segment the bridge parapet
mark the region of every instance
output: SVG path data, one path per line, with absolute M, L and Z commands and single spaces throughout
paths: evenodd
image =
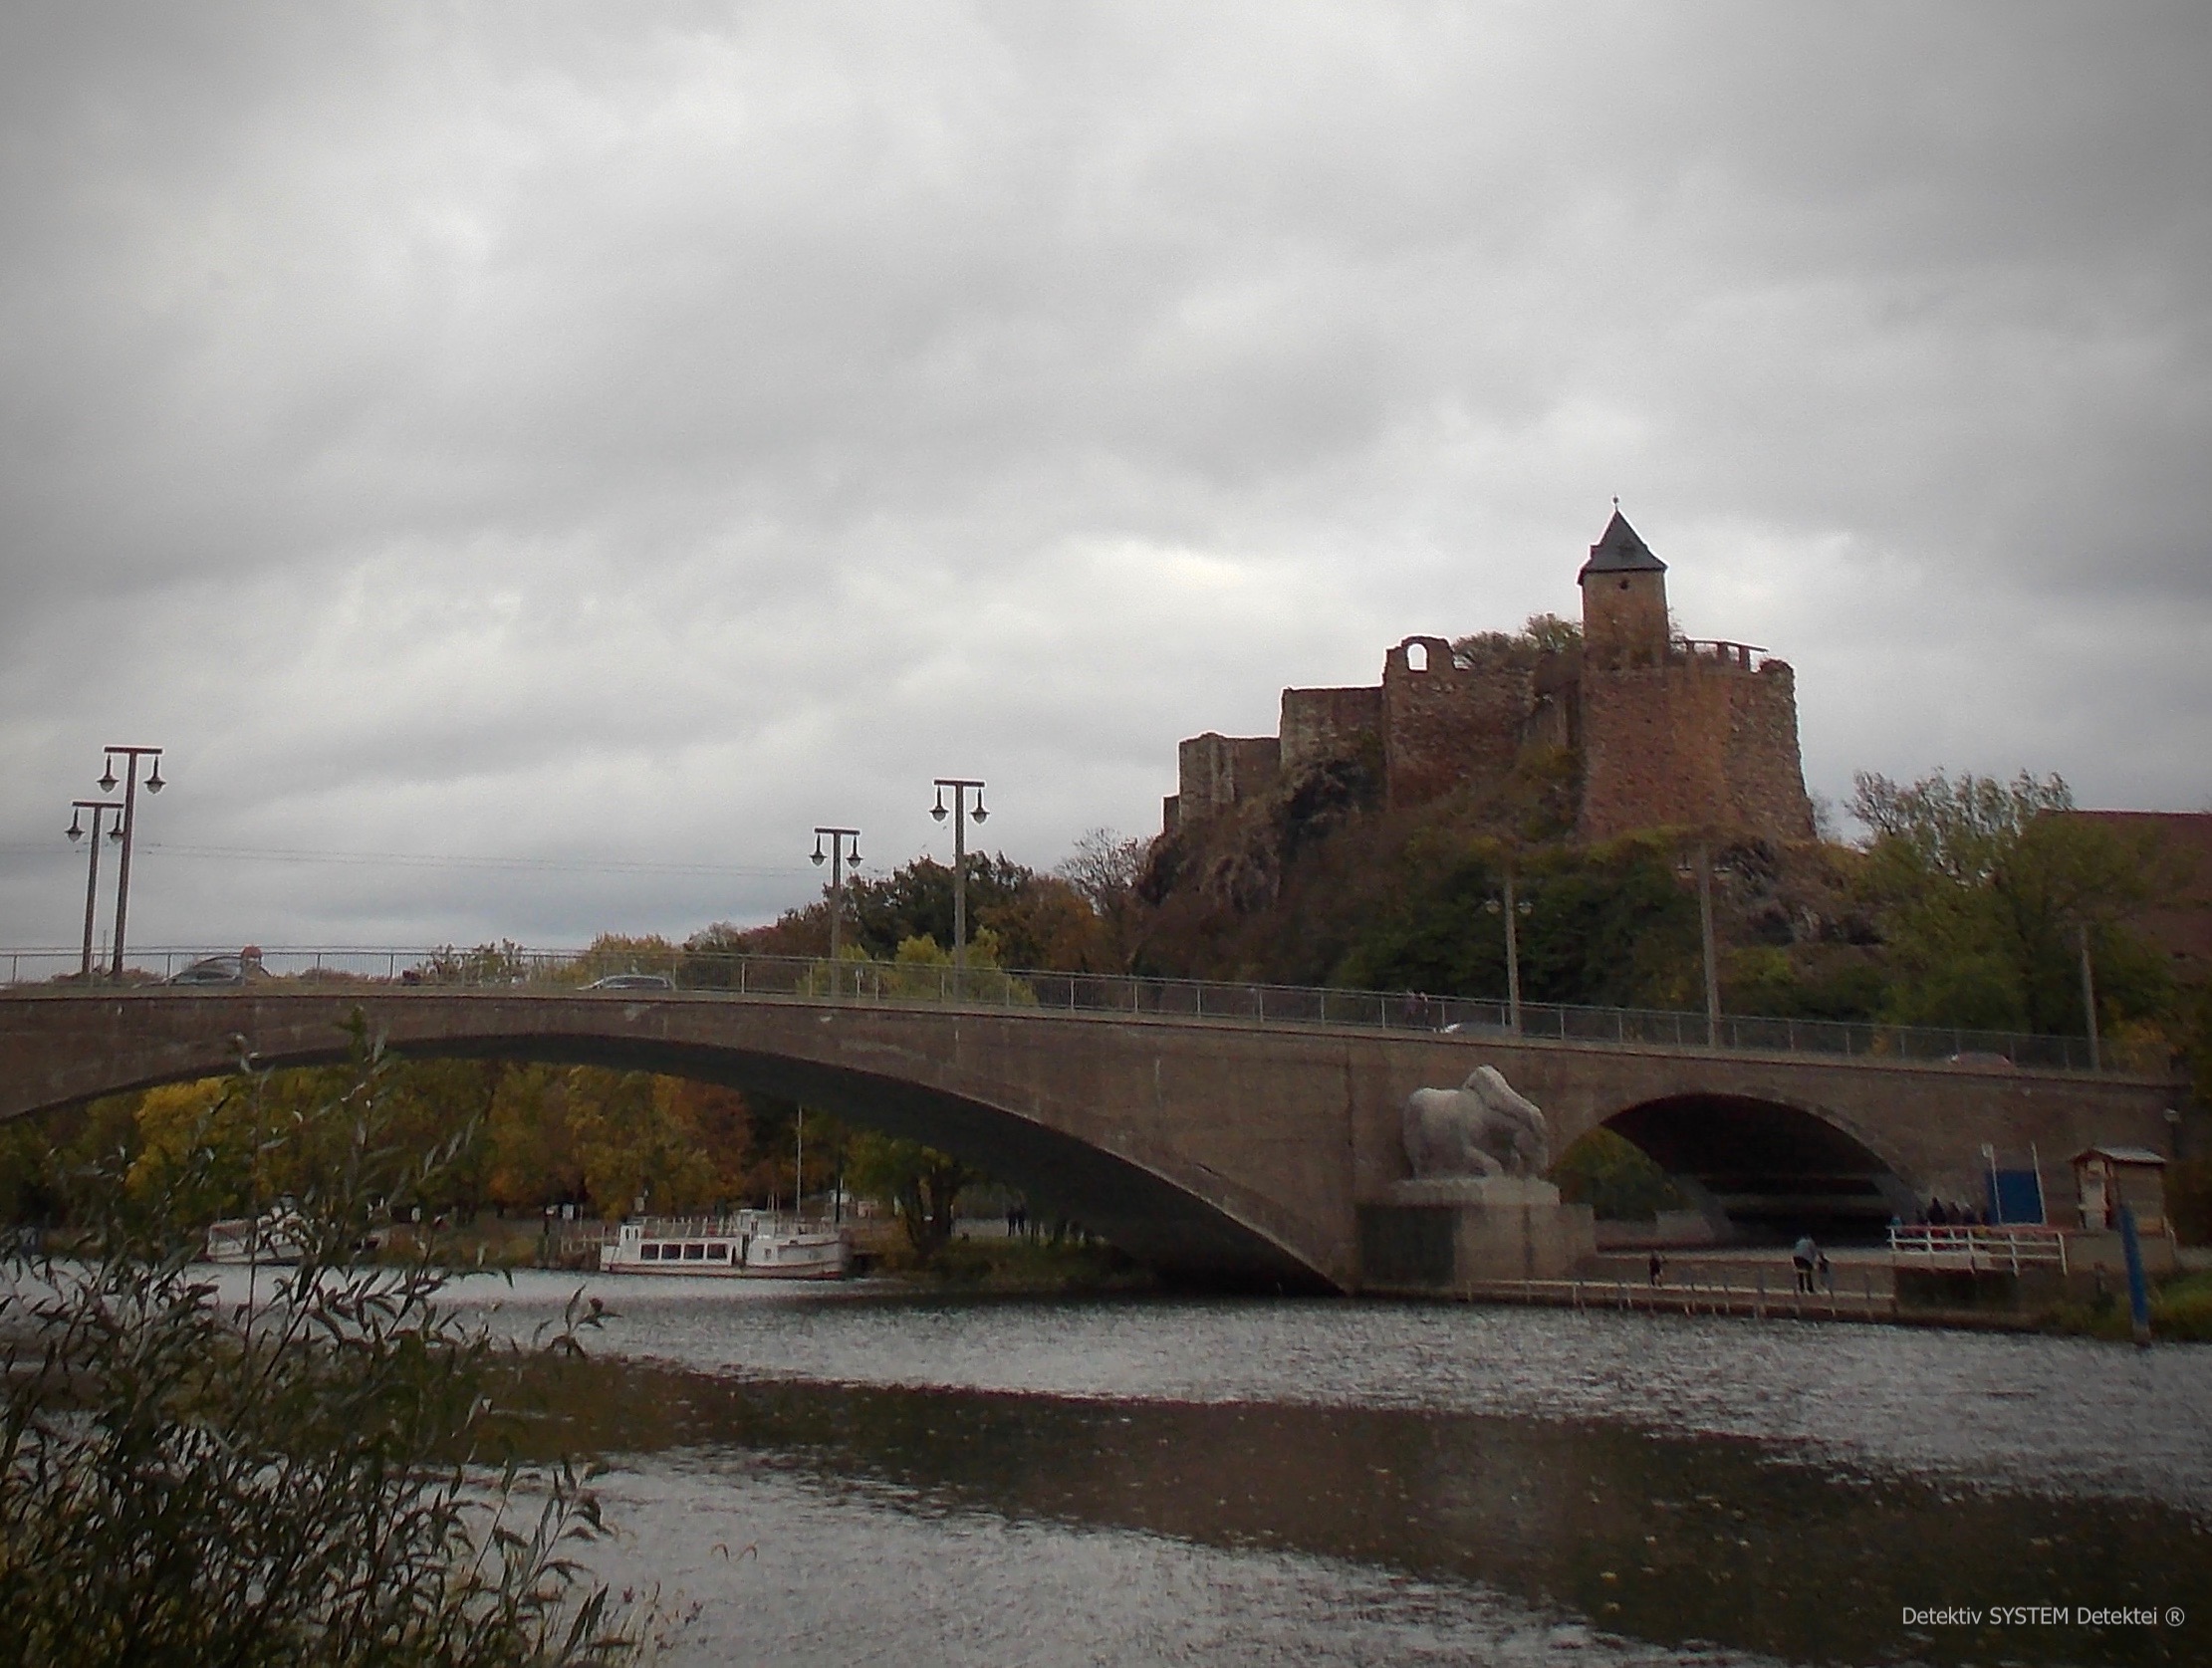
M 1217 1022 L 1449 1035 L 1514 1044 L 1552 1042 L 1948 1065 L 1968 1070 L 2057 1072 L 2163 1080 L 2173 1075 L 2171 1059 L 2156 1045 L 2107 1041 L 2094 1053 L 2088 1038 L 1734 1015 L 1711 1021 L 1701 1012 L 1522 1003 L 1517 1029 L 1505 1002 L 1428 994 L 1031 970 L 970 969 L 962 983 L 951 967 L 673 951 L 652 967 L 618 965 L 585 952 L 531 949 L 507 944 L 470 949 L 283 948 L 252 951 L 246 983 L 267 981 L 304 989 L 492 989 L 614 998 L 619 989 L 591 989 L 596 980 L 663 977 L 676 992 L 751 997 L 784 996 L 869 1003 L 1201 1019 Z M 77 977 L 78 949 L 0 950 L 8 996 L 84 990 Z M 138 951 L 123 977 L 126 989 L 153 986 L 187 975 L 195 962 L 240 952 L 179 948 Z

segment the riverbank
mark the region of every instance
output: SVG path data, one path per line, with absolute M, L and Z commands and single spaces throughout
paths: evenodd
M 1614 1274 L 1560 1279 L 1474 1283 L 1450 1293 L 1412 1288 L 1378 1290 L 1371 1295 L 1407 1299 L 1753 1319 L 1793 1319 L 1989 1330 L 2131 1342 L 2134 1330 L 2123 1295 L 2107 1290 L 2083 1302 L 2065 1299 L 2008 1307 L 1998 1304 L 1967 1306 L 1913 1301 L 1868 1283 L 1802 1293 L 1779 1279 L 1770 1285 L 1714 1274 L 1675 1274 L 1659 1285 Z M 2153 1286 L 2149 1310 L 2153 1342 L 2212 1343 L 2212 1271 L 2179 1273 Z
M 861 1273 L 919 1290 L 946 1290 L 1042 1297 L 1142 1293 L 1159 1287 L 1155 1274 L 1102 1242 L 1047 1236 L 959 1235 L 924 1260 L 916 1256 L 901 1229 L 889 1220 L 863 1219 L 847 1225 Z M 550 1230 L 529 1219 L 484 1218 L 447 1226 L 396 1224 L 381 1239 L 377 1255 L 390 1262 L 410 1258 L 425 1242 L 435 1263 L 461 1273 L 535 1269 L 574 1273 L 597 1272 L 597 1243 L 557 1223 Z
M 919 1289 L 1045 1297 L 1142 1293 L 1159 1288 L 1156 1275 L 1106 1244 L 1065 1238 L 1056 1243 L 1048 1236 L 956 1236 L 925 1260 L 917 1257 L 900 1230 L 888 1224 L 870 1224 L 875 1231 L 856 1234 L 857 1247 L 871 1258 L 871 1273 Z

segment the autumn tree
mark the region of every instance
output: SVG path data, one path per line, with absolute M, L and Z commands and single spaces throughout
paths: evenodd
M 578 959 L 572 973 L 579 984 L 614 974 L 629 973 L 678 974 L 683 958 L 683 950 L 660 935 L 630 936 L 604 932 L 594 939 Z
M 1125 973 L 1135 969 L 1149 936 L 1152 908 L 1138 888 L 1150 842 L 1101 827 L 1087 832 L 1056 870 L 1057 876 L 1071 886 L 1088 907 L 1096 923 L 1095 935 L 1107 965 L 1103 970 Z
M 646 1073 L 575 1068 L 566 1074 L 567 1115 L 577 1143 L 585 1187 L 600 1213 L 613 1221 L 629 1213 L 640 1198 L 656 1214 L 700 1212 L 728 1202 L 739 1193 L 745 1150 L 738 1133 L 743 1117 L 742 1100 L 730 1091 Z

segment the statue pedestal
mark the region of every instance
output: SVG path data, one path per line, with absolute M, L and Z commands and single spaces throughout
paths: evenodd
M 1363 1285 L 1371 1289 L 1458 1291 L 1493 1283 L 1567 1278 L 1583 1258 L 1596 1253 L 1594 1214 L 1589 1206 L 1562 1204 L 1557 1186 L 1541 1179 L 1510 1177 L 1454 1177 L 1405 1181 L 1393 1185 L 1387 1201 L 1359 1206 Z

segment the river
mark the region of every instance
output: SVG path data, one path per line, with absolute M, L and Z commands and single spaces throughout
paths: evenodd
M 865 1285 L 814 1290 L 640 1279 L 589 1282 L 614 1310 L 570 1390 L 571 1428 L 606 1459 L 602 1493 L 617 1535 L 591 1557 L 617 1584 L 658 1587 L 675 1627 L 668 1660 L 931 1664 L 1590 1662 L 2212 1662 L 2212 1349 L 1894 1327 L 1338 1301 L 934 1300 Z M 456 1299 L 518 1334 L 558 1313 L 577 1276 L 458 1282 Z M 2082 1608 L 2149 1610 L 2156 1620 L 2084 1622 Z M 2065 1618 L 1995 1617 L 1996 1606 L 2066 1607 Z M 1904 1610 L 1980 1612 L 1912 1624 Z

